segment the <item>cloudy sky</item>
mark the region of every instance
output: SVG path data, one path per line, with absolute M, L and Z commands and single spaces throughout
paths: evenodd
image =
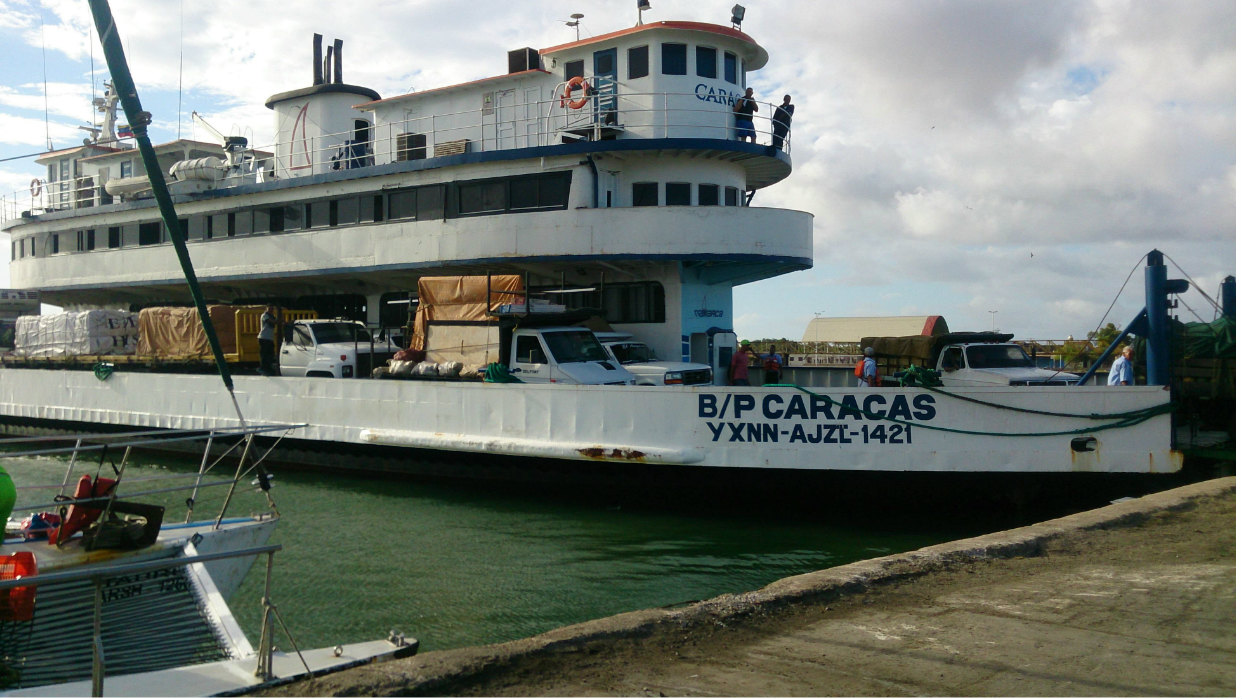
M 792 143 L 795 168 L 790 179 L 756 194 L 754 205 L 807 210 L 815 215 L 815 268 L 737 289 L 735 326 L 742 337 L 800 337 L 814 315 L 944 315 L 953 330 L 998 328 L 1034 340 L 1082 337 L 1103 322 L 1127 323 L 1142 304 L 1141 271 L 1126 279 L 1148 251 L 1158 248 L 1212 299 L 1225 275 L 1236 274 L 1236 9 L 1233 0 L 1042 0 L 1027 2 L 972 0 L 750 0 L 742 28 L 770 52 L 769 64 L 748 77 L 759 98 L 775 102 L 788 92 L 797 106 Z M 309 85 L 310 34 L 345 40 L 345 82 L 371 87 L 386 97 L 504 73 L 508 49 L 556 45 L 574 39 L 568 15 L 581 11 L 583 38 L 632 25 L 638 16 L 633 0 L 473 1 L 421 0 L 211 0 L 113 0 L 112 5 L 144 106 L 155 115 L 154 141 L 199 137 L 188 116 L 195 109 L 222 131 L 247 134 L 254 143 L 270 143 L 273 116 L 261 105 L 270 94 Z M 84 0 L 0 0 L 0 39 L 4 46 L 0 84 L 0 160 L 80 143 L 106 71 Z M 653 0 L 645 21 L 682 19 L 727 24 L 733 0 Z M 0 161 L 0 192 L 24 191 L 38 169 L 30 158 Z M 1177 310 L 1183 320 L 1212 319 L 1212 303 L 1192 288 Z

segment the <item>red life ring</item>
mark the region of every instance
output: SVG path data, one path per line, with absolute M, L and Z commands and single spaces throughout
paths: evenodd
M 582 76 L 575 76 L 568 81 L 561 97 L 561 106 L 573 109 L 579 109 L 587 104 L 591 93 L 591 87 Z M 571 100 L 572 92 L 580 87 L 583 91 L 583 95 L 581 99 L 575 100 Z
M 30 192 L 32 197 L 38 197 L 41 192 L 42 181 L 38 178 L 33 178 L 30 184 Z

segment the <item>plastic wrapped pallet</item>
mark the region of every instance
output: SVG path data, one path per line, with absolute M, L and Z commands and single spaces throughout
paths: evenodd
M 133 354 L 139 345 L 137 315 L 124 311 L 93 309 L 84 311 L 72 311 L 40 316 L 22 316 L 17 319 L 14 338 L 15 354 L 28 357 L 61 357 L 91 355 L 118 355 Z

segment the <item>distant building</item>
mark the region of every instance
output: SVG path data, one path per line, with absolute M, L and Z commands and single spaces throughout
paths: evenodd
M 942 316 L 891 316 L 889 317 L 845 317 L 829 318 L 817 317 L 810 321 L 802 339 L 803 343 L 857 343 L 863 337 L 900 336 L 918 335 L 933 336 L 949 333 L 947 324 Z

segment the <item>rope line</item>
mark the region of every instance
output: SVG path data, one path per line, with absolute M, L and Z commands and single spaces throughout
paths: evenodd
M 1171 403 L 1121 413 L 1080 415 L 1031 410 L 973 399 L 927 387 L 934 392 L 994 408 L 1059 417 L 1099 420 L 1118 419 L 1110 424 L 1088 426 L 1076 429 L 1034 433 L 995 432 L 944 427 L 895 418 L 869 412 L 865 409 L 846 405 L 829 397 L 794 384 L 765 384 L 765 387 L 776 387 L 793 388 L 808 395 L 825 400 L 830 404 L 846 409 L 871 420 L 878 420 L 936 431 L 975 436 L 1018 437 L 1042 437 L 1072 435 L 1131 427 L 1142 423 L 1166 412 L 1172 412 L 1174 408 Z

